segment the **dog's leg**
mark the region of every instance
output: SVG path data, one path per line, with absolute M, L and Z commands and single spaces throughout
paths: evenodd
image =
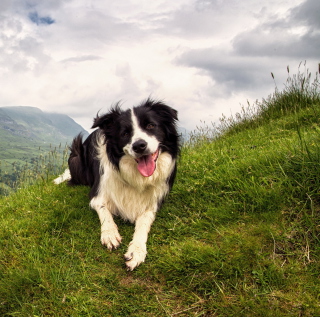
M 66 169 L 63 174 L 59 175 L 59 177 L 55 178 L 53 182 L 57 185 L 64 182 L 64 181 L 72 179 L 71 178 L 70 170 L 68 169 Z
M 122 239 L 118 231 L 117 225 L 116 225 L 114 221 L 111 213 L 105 205 L 105 204 L 101 203 L 101 199 L 100 199 L 96 197 L 91 200 L 90 205 L 92 208 L 96 210 L 100 220 L 101 226 L 101 241 L 102 245 L 105 245 L 109 250 L 116 249 L 120 244 Z
M 155 219 L 156 211 L 147 211 L 141 215 L 137 218 L 135 226 L 135 230 L 132 241 L 130 243 L 127 251 L 125 255 L 124 255 L 126 262 L 127 269 L 132 271 L 136 267 L 143 262 L 144 262 L 147 252 L 146 248 L 146 244 L 149 232 L 152 224 Z

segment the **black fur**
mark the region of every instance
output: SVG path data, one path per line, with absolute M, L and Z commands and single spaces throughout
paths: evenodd
M 68 162 L 71 175 L 70 185 L 87 185 L 91 187 L 90 198 L 96 196 L 99 188 L 100 176 L 100 163 L 97 154 L 97 138 L 101 133 L 104 135 L 107 155 L 109 160 L 115 169 L 119 169 L 119 163 L 122 156 L 124 155 L 123 148 L 131 140 L 133 131 L 130 110 L 122 111 L 118 104 L 107 113 L 101 116 L 97 115 L 94 121 L 92 128 L 97 128 L 83 143 L 81 134 L 74 139 L 70 148 L 71 152 Z M 176 128 L 177 112 L 162 102 L 148 99 L 138 106 L 133 108 L 135 114 L 139 121 L 140 127 L 147 133 L 155 135 L 160 142 L 161 152 L 168 152 L 175 160 L 179 153 L 179 136 Z M 173 186 L 176 173 L 176 166 L 174 170 L 167 180 L 170 188 Z M 155 126 L 151 131 L 147 129 L 147 125 L 151 123 Z
M 139 121 L 140 126 L 148 133 L 149 132 L 146 128 L 147 124 L 151 122 L 155 123 L 156 127 L 152 131 L 151 133 L 154 134 L 161 143 L 160 149 L 164 152 L 169 152 L 174 159 L 176 159 L 179 153 L 179 136 L 176 129 L 177 111 L 159 101 L 156 102 L 150 99 L 138 106 L 133 109 Z

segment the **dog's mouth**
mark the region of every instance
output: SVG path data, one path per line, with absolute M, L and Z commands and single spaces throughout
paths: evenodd
M 138 164 L 137 166 L 138 170 L 142 176 L 146 177 L 150 177 L 154 172 L 156 168 L 156 162 L 158 158 L 159 154 L 159 149 L 158 147 L 157 151 L 152 154 L 146 155 L 144 155 L 139 158 L 137 158 L 135 159 Z

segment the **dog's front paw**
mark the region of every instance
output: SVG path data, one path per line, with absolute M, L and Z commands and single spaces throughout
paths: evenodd
M 147 253 L 146 248 L 146 244 L 142 244 L 131 242 L 127 251 L 124 257 L 126 261 L 127 270 L 131 271 L 144 261 Z
M 122 239 L 118 231 L 117 227 L 112 228 L 104 229 L 101 233 L 101 241 L 102 245 L 104 245 L 110 250 L 118 248 L 120 244 Z

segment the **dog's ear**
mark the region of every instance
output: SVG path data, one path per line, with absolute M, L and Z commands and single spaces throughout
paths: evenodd
M 155 101 L 149 98 L 148 98 L 146 102 L 145 103 L 146 106 L 149 107 L 154 110 L 159 114 L 160 114 L 162 118 L 168 119 L 170 121 L 174 120 L 174 121 L 178 120 L 178 112 L 174 109 L 170 107 L 161 101 Z
M 94 121 L 93 124 L 91 128 L 96 128 L 98 127 L 103 130 L 108 130 L 113 124 L 120 114 L 121 112 L 120 108 L 117 106 L 113 108 L 106 114 L 99 116 L 99 114 L 98 113 L 95 119 L 94 117 Z
M 168 114 L 169 116 L 170 117 L 177 121 L 178 121 L 178 114 L 177 110 L 174 109 L 166 105 L 162 105 L 162 110 Z

